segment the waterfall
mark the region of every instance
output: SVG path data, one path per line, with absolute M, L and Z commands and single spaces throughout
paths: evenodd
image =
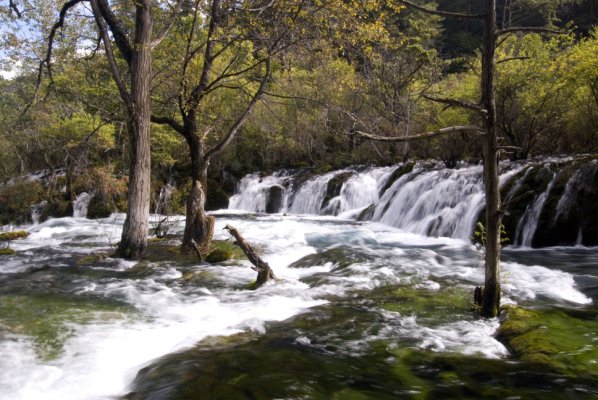
M 419 169 L 398 179 L 383 195 L 374 213 L 373 220 L 419 234 L 434 236 L 447 236 L 466 239 L 471 235 L 471 230 L 483 205 L 484 194 L 481 179 L 481 166 L 474 166 L 456 170 L 448 169 L 425 171 Z
M 268 211 L 273 212 L 281 212 L 286 209 L 287 191 L 286 187 L 289 177 L 286 171 L 280 171 L 271 176 L 261 178 L 259 174 L 251 174 L 241 179 L 237 189 L 237 194 L 233 195 L 229 200 L 229 209 L 235 209 L 261 213 Z M 279 196 L 279 207 L 271 207 L 278 209 L 272 210 L 268 210 L 269 200 L 272 201 L 270 196 L 275 190 Z
M 87 216 L 88 209 L 90 202 L 94 195 L 86 192 L 81 192 L 83 193 L 78 194 L 72 204 L 73 208 L 73 217 L 78 218 L 86 218 Z
M 481 217 L 484 206 L 483 167 L 479 165 L 462 165 L 457 169 L 446 169 L 440 163 L 422 162 L 409 169 L 405 164 L 391 167 L 356 167 L 320 174 L 312 174 L 308 171 L 281 171 L 266 177 L 261 177 L 257 174 L 248 175 L 239 182 L 237 193 L 230 199 L 229 208 L 256 212 L 325 215 L 335 215 L 342 218 L 367 219 L 417 234 L 465 239 L 471 238 L 475 224 Z M 506 212 L 514 211 L 511 215 L 507 235 L 514 238 L 513 245 L 530 246 L 538 229 L 541 214 L 556 181 L 563 182 L 562 164 L 572 160 L 555 159 L 547 162 L 544 169 L 539 162 L 517 163 L 501 162 L 500 189 L 509 181 L 508 191 L 502 193 Z M 572 164 L 567 173 L 571 176 L 565 187 L 557 186 L 554 193 L 563 193 L 558 204 L 550 202 L 550 209 L 557 208 L 555 219 L 560 214 L 565 214 L 578 203 L 580 185 L 585 188 L 582 193 L 590 193 L 593 180 L 598 171 L 598 163 L 591 161 L 579 166 Z M 530 195 L 539 178 L 549 181 L 544 191 L 536 196 Z M 558 233 L 547 238 L 554 245 L 559 240 Z M 583 240 L 595 240 L 588 237 L 584 231 Z M 560 174 L 552 173 L 555 164 Z M 581 229 L 577 242 L 581 244 L 582 233 Z M 584 200 L 588 204 L 595 204 L 590 200 Z
M 533 204 L 529 205 L 520 220 L 515 233 L 514 243 L 518 244 L 524 247 L 531 247 L 534 235 L 537 229 L 538 221 L 546 200 L 554 184 L 557 174 L 553 173 L 551 179 L 546 188 L 542 193 L 538 195 Z

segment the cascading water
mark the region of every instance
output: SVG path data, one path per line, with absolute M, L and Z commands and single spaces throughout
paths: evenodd
M 553 173 L 552 177 L 545 190 L 545 191 L 538 195 L 533 204 L 529 205 L 520 220 L 515 233 L 514 243 L 518 244 L 525 247 L 532 247 L 532 241 L 538 225 L 538 220 L 543 209 L 546 200 L 554 184 L 557 174 Z
M 358 170 L 345 169 L 315 176 L 300 184 L 296 190 L 285 189 L 285 203 L 288 207 L 281 207 L 273 212 L 288 212 L 293 214 L 338 215 L 344 218 L 356 218 L 365 208 L 372 207 L 372 212 L 369 219 L 412 232 L 432 236 L 444 236 L 463 239 L 468 239 L 471 235 L 476 220 L 483 207 L 482 166 L 463 167 L 459 169 L 445 169 L 435 164 L 431 166 L 427 164 L 415 168 L 412 172 L 405 173 L 393 182 L 387 182 L 401 166 L 391 167 L 377 167 Z M 269 190 L 275 185 L 289 187 L 293 187 L 293 176 L 276 174 L 270 177 L 260 178 L 256 174 L 245 177 L 240 183 L 238 193 L 231 198 L 229 208 L 265 213 Z M 515 167 L 505 172 L 501 177 L 501 184 L 518 172 L 521 168 Z M 329 196 L 335 179 L 345 179 L 335 196 Z
M 47 201 L 42 201 L 41 203 L 35 204 L 31 206 L 31 218 L 32 222 L 36 225 L 39 224 L 42 213 L 45 206 L 47 205 Z
M 83 193 L 78 194 L 72 204 L 73 208 L 73 218 L 83 218 L 87 217 L 88 208 L 91 201 L 94 195 L 86 192 L 81 192 Z

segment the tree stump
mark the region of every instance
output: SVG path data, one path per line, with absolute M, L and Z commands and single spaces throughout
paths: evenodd
M 256 289 L 270 280 L 277 280 L 277 279 L 269 265 L 259 257 L 253 249 L 244 239 L 240 234 L 237 229 L 227 224 L 224 229 L 228 231 L 235 239 L 235 244 L 241 248 L 249 260 L 254 265 L 253 269 L 259 273 L 256 280 Z

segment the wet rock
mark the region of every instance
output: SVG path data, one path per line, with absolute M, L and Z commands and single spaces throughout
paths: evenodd
M 410 162 L 402 165 L 395 169 L 391 175 L 386 181 L 384 185 L 380 188 L 379 195 L 382 196 L 394 183 L 397 180 L 404 175 L 409 173 L 413 171 L 415 164 L 414 162 Z
M 324 209 L 329 203 L 331 199 L 340 195 L 342 187 L 347 180 L 354 175 L 354 172 L 344 172 L 336 175 L 328 181 L 326 192 L 321 205 L 321 209 Z
M 376 208 L 375 204 L 370 204 L 372 205 L 367 206 L 364 210 L 360 212 L 356 219 L 359 221 L 368 221 L 372 219 Z
M 225 209 L 228 208 L 229 196 L 215 180 L 209 180 L 205 207 L 206 211 Z
M 267 201 L 266 206 L 266 213 L 270 214 L 279 212 L 282 207 L 284 196 L 284 191 L 285 191 L 284 187 L 278 185 L 274 185 L 268 189 Z

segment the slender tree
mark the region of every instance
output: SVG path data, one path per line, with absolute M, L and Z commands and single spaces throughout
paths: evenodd
M 196 0 L 192 4 L 187 4 L 186 11 L 191 22 L 180 27 L 186 42 L 180 69 L 174 73 L 178 81 L 178 93 L 174 96 L 166 95 L 171 99 L 175 99 L 177 109 L 173 116 L 155 115 L 151 118 L 154 123 L 166 124 L 183 136 L 188 146 L 191 163 L 190 176 L 191 186 L 186 205 L 186 220 L 182 245 L 184 252 L 196 247 L 202 254 L 208 251 L 213 231 L 214 218 L 205 213 L 208 169 L 213 158 L 226 148 L 246 122 L 258 102 L 262 97 L 271 78 L 272 57 L 293 43 L 290 33 L 294 22 L 302 10 L 305 1 L 271 1 L 242 4 L 219 0 L 211 0 L 206 3 Z M 214 118 L 205 117 L 210 106 L 210 94 L 234 91 L 239 99 L 247 99 L 234 116 L 226 118 L 221 115 Z M 198 74 L 193 67 L 201 64 Z
M 128 208 L 121 239 L 116 254 L 120 257 L 137 259 L 142 255 L 147 243 L 150 197 L 150 94 L 152 75 L 152 51 L 164 38 L 179 8 L 181 1 L 177 1 L 173 7 L 169 21 L 158 35 L 153 35 L 154 21 L 153 12 L 160 8 L 160 4 L 151 0 L 138 0 L 134 3 L 132 33 L 127 29 L 126 21 L 115 13 L 108 0 L 70 0 L 62 5 L 57 22 L 52 27 L 49 34 L 46 56 L 40 63 L 38 84 L 39 89 L 43 70 L 47 70 L 50 81 L 52 82 L 51 66 L 53 46 L 57 34 L 64 25 L 68 13 L 80 4 L 88 3 L 91 9 L 112 77 L 117 86 L 124 109 L 129 136 L 129 157 L 130 161 L 129 174 Z M 118 62 L 119 56 L 125 61 L 128 78 L 128 85 Z M 113 43 L 118 50 L 118 55 L 114 50 Z
M 428 95 L 424 96 L 430 100 L 445 104 L 451 107 L 461 107 L 475 112 L 479 117 L 481 125 L 456 126 L 439 129 L 435 131 L 402 137 L 387 137 L 370 134 L 359 130 L 354 131 L 361 136 L 371 140 L 390 142 L 405 142 L 424 139 L 441 135 L 455 133 L 474 133 L 482 136 L 483 144 L 483 168 L 485 199 L 485 227 L 486 231 L 485 244 L 485 280 L 479 305 L 481 315 L 485 317 L 496 317 L 500 310 L 501 289 L 499 277 L 500 267 L 500 229 L 502 217 L 498 170 L 499 152 L 503 149 L 498 144 L 498 132 L 495 99 L 495 57 L 496 49 L 503 36 L 519 32 L 544 32 L 555 33 L 555 30 L 533 27 L 511 27 L 500 30 L 497 25 L 496 0 L 484 0 L 484 12 L 480 14 L 466 14 L 436 10 L 421 6 L 410 1 L 397 0 L 402 4 L 427 13 L 446 17 L 481 21 L 483 25 L 483 38 L 481 54 L 482 61 L 481 88 L 481 97 L 478 103 L 459 99 L 443 98 Z

